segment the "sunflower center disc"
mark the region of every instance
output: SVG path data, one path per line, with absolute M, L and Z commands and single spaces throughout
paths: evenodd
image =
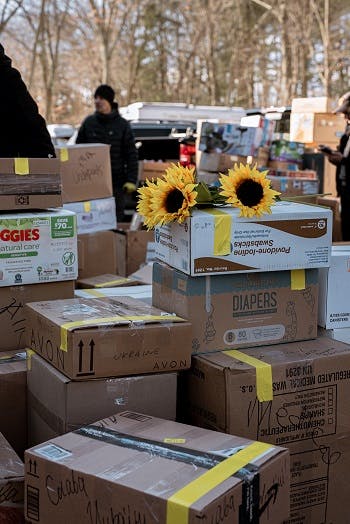
M 244 180 L 239 186 L 236 192 L 238 198 L 244 206 L 252 207 L 258 204 L 261 200 L 263 196 L 263 188 L 260 183 L 253 180 Z
M 179 189 L 174 189 L 166 196 L 165 206 L 168 213 L 174 213 L 178 211 L 182 206 L 183 205 L 184 197 L 182 193 Z

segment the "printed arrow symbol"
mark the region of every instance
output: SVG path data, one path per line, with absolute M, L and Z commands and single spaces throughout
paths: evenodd
M 84 345 L 83 341 L 81 339 L 78 345 L 79 349 L 79 372 L 82 372 L 82 352 Z
M 95 343 L 93 339 L 92 338 L 89 344 L 90 348 L 90 371 L 93 371 L 93 364 L 94 360 L 93 356 Z

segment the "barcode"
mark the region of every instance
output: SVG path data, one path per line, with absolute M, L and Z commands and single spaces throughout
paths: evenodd
M 74 267 L 66 267 L 65 270 L 67 272 L 73 272 L 74 271 Z
M 29 485 L 27 485 L 27 501 L 26 505 L 27 511 L 27 515 L 28 519 L 36 521 L 39 521 L 39 489 L 36 488 Z
M 124 412 L 120 413 L 120 416 L 124 416 L 123 417 L 135 420 L 142 422 L 153 419 L 152 418 L 152 417 L 147 416 L 132 412 Z
M 35 450 L 38 454 L 50 459 L 58 461 L 68 457 L 72 455 L 72 453 L 68 451 L 53 444 L 49 444 Z

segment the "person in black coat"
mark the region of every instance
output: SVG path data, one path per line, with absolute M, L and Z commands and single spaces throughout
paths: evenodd
M 321 146 L 321 150 L 327 157 L 330 162 L 337 167 L 336 172 L 336 183 L 337 193 L 340 198 L 341 226 L 342 232 L 342 241 L 350 241 L 350 92 L 346 92 L 339 100 L 338 105 L 334 113 L 343 113 L 346 123 L 345 131 L 340 140 L 337 150 L 333 150 L 329 148 Z
M 43 117 L 39 114 L 38 107 L 28 91 L 19 71 L 12 67 L 11 59 L 6 55 L 3 47 L 0 43 L 0 157 L 5 158 L 19 157 L 32 158 L 36 158 L 55 157 L 55 151 Z
M 124 216 L 125 202 L 124 193 L 133 193 L 136 189 L 136 184 L 138 173 L 138 157 L 133 134 L 129 122 L 119 115 L 118 105 L 114 100 L 115 94 L 114 90 L 108 85 L 102 84 L 96 90 L 94 94 L 95 106 L 96 111 L 85 119 L 80 128 L 77 136 L 76 143 L 102 143 L 111 145 L 110 151 L 113 191 L 116 199 L 117 215 L 117 221 L 124 221 Z

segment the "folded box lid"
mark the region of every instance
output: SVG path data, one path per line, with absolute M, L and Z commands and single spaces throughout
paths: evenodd
M 16 453 L 2 434 L 0 432 L 0 484 L 5 481 L 16 480 L 23 480 L 24 476 L 24 466 L 22 462 Z M 1 499 L 0 502 L 1 505 Z

